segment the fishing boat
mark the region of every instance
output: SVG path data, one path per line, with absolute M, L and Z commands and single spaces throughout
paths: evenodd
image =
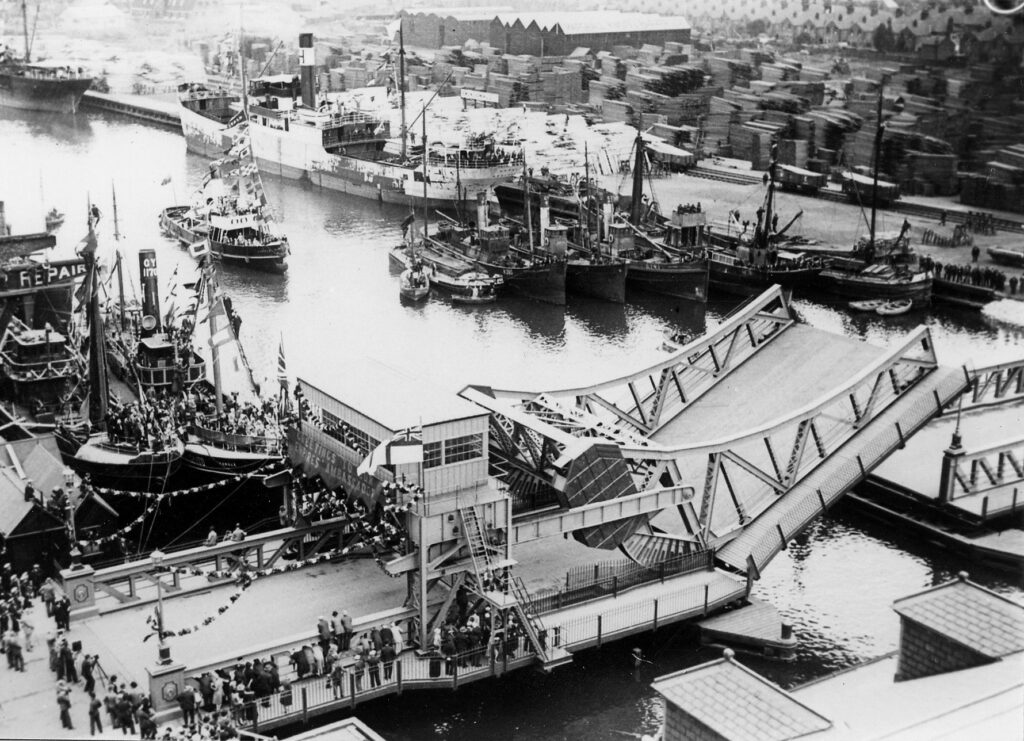
M 870 228 L 868 237 L 857 240 L 850 257 L 832 257 L 829 267 L 820 273 L 822 284 L 833 293 L 850 300 L 866 300 L 879 299 L 885 301 L 910 300 L 914 308 L 929 306 L 931 299 L 933 279 L 932 273 L 921 269 L 918 257 L 910 248 L 907 236 L 911 226 L 905 218 L 898 235 L 879 235 L 876 230 L 877 212 L 880 198 L 871 197 Z M 878 183 L 878 172 L 882 134 L 882 86 L 880 86 L 877 108 L 877 124 L 874 143 L 873 170 L 873 182 Z
M 726 293 L 744 295 L 760 292 L 776 284 L 788 289 L 807 289 L 813 287 L 826 264 L 823 259 L 787 249 L 787 233 L 803 212 L 799 212 L 787 223 L 779 229 L 775 201 L 778 146 L 773 144 L 764 201 L 756 213 L 756 221 L 751 231 L 745 225 L 739 230 L 739 210 L 730 213 L 730 225 L 737 224 L 736 233 L 713 237 L 705 253 L 708 260 L 709 280 L 712 287 Z M 705 212 L 699 211 L 695 214 L 677 214 L 681 218 L 688 216 L 695 218 Z
M 875 312 L 877 309 L 886 304 L 886 302 L 882 300 L 865 300 L 861 301 L 852 301 L 847 304 L 853 310 L 865 312 Z
M 456 147 L 426 142 L 428 171 L 425 178 L 420 171 L 421 161 L 408 150 L 405 124 L 404 46 L 400 42 L 399 89 L 403 122 L 398 153 L 385 149 L 391 138 L 389 120 L 377 112 L 361 109 L 354 98 L 348 103 L 325 101 L 317 97 L 313 35 L 305 32 L 299 36 L 300 77 L 284 75 L 254 79 L 249 86 L 251 104 L 248 113 L 253 152 L 262 171 L 281 177 L 307 180 L 317 186 L 380 202 L 411 205 L 417 202 L 425 179 L 428 206 L 453 208 L 458 204 L 472 208 L 466 194 L 480 192 L 512 179 L 521 167 L 517 149 L 500 145 L 491 135 L 469 137 Z
M 614 213 L 611 203 L 601 205 L 609 254 L 627 262 L 627 285 L 638 289 L 682 299 L 707 302 L 709 273 L 707 259 L 692 250 L 678 250 L 661 242 L 666 230 L 665 220 L 656 217 L 654 204 L 648 204 L 643 192 L 647 160 L 644 141 L 638 127 L 633 149 L 635 159 L 632 174 L 632 189 L 628 219 Z
M 189 151 L 208 157 L 218 158 L 231 148 L 235 131 L 244 118 L 240 95 L 221 88 L 212 89 L 200 83 L 189 82 L 178 86 L 179 113 L 182 131 Z
M 449 294 L 452 303 L 473 304 L 485 304 L 494 303 L 497 299 L 502 280 L 476 268 L 473 264 L 433 241 L 425 241 L 413 252 L 407 244 L 399 244 L 389 252 L 389 262 L 402 271 L 411 270 L 414 262 L 418 262 L 431 287 L 435 287 Z
M 55 414 L 63 410 L 70 398 L 81 369 L 82 361 L 73 344 L 68 338 L 47 324 L 41 329 L 32 329 L 16 316 L 11 316 L 0 340 L 0 360 L 5 393 L 4 398 L 12 401 L 16 407 L 23 408 L 39 422 L 53 421 Z
M 591 181 L 588 174 L 581 179 L 575 175 L 567 179 L 558 177 L 550 173 L 546 168 L 542 168 L 540 175 L 536 176 L 529 172 L 520 174 L 514 181 L 497 184 L 492 190 L 503 211 L 513 213 L 524 213 L 527 203 L 537 213 L 541 207 L 541 202 L 546 199 L 552 220 L 570 220 L 578 218 L 582 209 L 587 209 L 606 200 L 607 192 Z M 585 153 L 585 165 L 589 170 L 589 161 Z
M 31 63 L 31 46 L 26 2 L 22 0 L 21 6 L 24 41 L 24 53 L 21 59 L 16 58 L 14 50 L 0 43 L 0 108 L 8 108 L 66 114 L 77 112 L 82 97 L 94 81 L 79 68 L 62 65 Z
M 557 305 L 565 305 L 566 285 L 566 254 L 536 248 L 531 220 L 531 209 L 527 208 L 527 222 L 525 228 L 527 244 L 522 244 L 523 232 L 518 232 L 513 242 L 512 228 L 504 224 L 490 224 L 487 205 L 483 194 L 478 194 L 476 204 L 476 227 L 461 223 L 444 215 L 439 225 L 436 240 L 458 253 L 493 276 L 501 277 L 504 285 L 528 298 Z
M 89 474 L 94 484 L 132 491 L 156 491 L 164 489 L 167 481 L 180 467 L 184 446 L 180 438 L 161 429 L 150 432 L 140 425 L 137 429 L 110 429 L 112 418 L 109 405 L 106 341 L 99 301 L 100 289 L 99 271 L 96 256 L 95 220 L 90 217 L 88 233 L 80 254 L 86 264 L 86 312 L 89 331 L 88 354 L 88 393 L 87 412 L 81 417 L 62 420 L 54 432 L 64 461 L 81 475 Z
M 888 301 L 877 307 L 875 311 L 878 315 L 887 316 L 895 316 L 905 314 L 909 312 L 913 306 L 913 301 L 910 299 L 901 299 L 903 300 Z
M 276 233 L 272 228 L 267 216 L 259 209 L 251 207 L 241 211 L 221 206 L 225 209 L 219 213 L 211 212 L 209 216 L 209 233 L 206 243 L 206 249 L 216 260 L 229 264 L 283 274 L 287 269 L 286 257 L 291 253 L 287 237 Z
M 1015 247 L 993 246 L 986 249 L 991 260 L 996 263 L 1013 267 L 1024 267 L 1024 247 L 1019 246 Z
M 212 406 L 212 413 L 196 415 L 188 426 L 183 453 L 184 466 L 191 480 L 215 480 L 229 476 L 249 474 L 281 464 L 284 458 L 283 405 L 268 405 L 261 402 L 248 362 L 237 335 L 236 325 L 226 298 L 218 289 L 212 267 L 208 265 L 203 272 L 199 293 L 206 301 L 205 316 L 199 318 L 197 326 L 207 326 L 209 331 L 208 342 L 212 379 L 208 379 L 206 406 Z M 261 411 L 258 429 L 243 424 L 243 415 L 238 415 L 227 409 L 224 382 L 225 373 L 232 368 L 237 371 L 231 379 L 231 404 L 250 404 L 252 409 Z M 279 381 L 282 385 L 281 399 L 287 399 L 287 380 L 283 372 L 283 343 L 279 351 Z

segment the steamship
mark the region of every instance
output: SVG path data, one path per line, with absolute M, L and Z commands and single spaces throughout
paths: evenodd
M 238 125 L 244 118 L 241 108 L 240 95 L 221 89 L 211 89 L 199 83 L 184 83 L 178 87 L 180 108 L 179 112 L 182 130 L 188 150 L 204 156 L 219 158 L 231 148 Z
M 522 161 L 518 148 L 504 147 L 488 137 L 479 137 L 460 147 L 428 144 L 424 169 L 422 147 L 405 155 L 384 151 L 391 137 L 389 120 L 378 114 L 323 101 L 319 106 L 316 98 L 313 35 L 300 34 L 300 78 L 284 75 L 254 79 L 250 85 L 249 127 L 253 152 L 262 172 L 295 179 L 307 179 L 318 186 L 377 201 L 405 205 L 422 204 L 425 180 L 428 206 L 450 208 L 460 204 L 471 210 L 477 194 L 511 178 L 521 169 Z

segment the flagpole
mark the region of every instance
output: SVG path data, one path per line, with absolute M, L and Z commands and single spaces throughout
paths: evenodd
M 214 322 L 215 298 L 214 282 L 211 274 L 207 279 L 207 290 L 210 306 L 208 316 L 210 327 L 211 360 L 213 368 L 216 414 L 219 420 L 223 413 L 222 384 L 220 364 L 220 353 L 215 334 Z M 212 260 L 207 256 L 208 265 L 207 270 L 212 271 Z

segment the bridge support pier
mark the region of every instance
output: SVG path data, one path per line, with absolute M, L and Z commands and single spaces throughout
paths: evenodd
M 956 481 L 956 474 L 960 459 L 964 457 L 965 452 L 962 446 L 959 431 L 953 433 L 950 446 L 944 451 L 942 464 L 938 497 L 940 503 L 947 503 L 952 500 Z

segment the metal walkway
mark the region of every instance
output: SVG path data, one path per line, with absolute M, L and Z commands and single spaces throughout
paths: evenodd
M 559 526 L 592 547 L 618 548 L 644 566 L 696 549 L 714 548 L 719 566 L 756 577 L 787 542 L 974 382 L 963 368 L 939 368 L 928 328 L 917 327 L 897 346 L 882 348 L 796 323 L 782 290 L 776 287 L 745 304 L 716 329 L 647 369 L 591 386 L 542 392 L 506 391 L 468 386 L 461 394 L 491 412 L 491 457 L 513 500 L 521 502 L 513 525 L 532 523 L 537 516 L 528 503 L 539 501 L 552 508 L 543 512 L 548 529 Z M 609 506 L 620 499 L 631 502 L 627 509 Z M 585 509 L 589 518 L 571 516 Z

